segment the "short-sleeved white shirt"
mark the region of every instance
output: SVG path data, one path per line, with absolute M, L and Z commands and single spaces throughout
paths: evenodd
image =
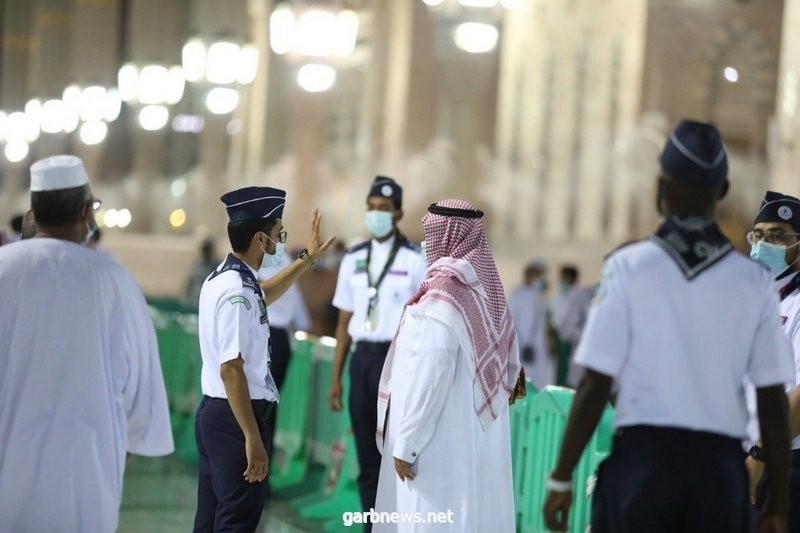
M 766 270 L 752 260 L 733 251 L 689 282 L 673 260 L 654 242 L 647 240 L 622 248 L 608 259 L 575 359 L 577 363 L 614 378 L 618 389 L 615 426 L 648 425 L 674 427 L 711 432 L 737 438 L 746 438 L 747 413 L 743 385 L 745 376 L 758 387 L 783 384 L 792 373 L 788 345 L 780 326 L 778 299 Z
M 369 300 L 367 272 L 367 254 L 371 243 L 372 250 L 369 268 L 372 281 L 376 282 L 387 261 L 396 236 L 382 243 L 373 240 L 357 245 L 349 250 L 342 260 L 339 270 L 336 289 L 333 300 L 333 305 L 341 310 L 353 313 L 348 329 L 348 333 L 354 341 L 386 342 L 392 340 L 397 329 L 405 302 L 416 291 L 423 280 L 427 264 L 419 250 L 412 244 L 405 242 L 401 244 L 393 261 L 378 290 L 377 313 L 377 322 L 371 332 L 365 329 Z
M 223 363 L 235 359 L 241 354 L 244 361 L 244 373 L 247 380 L 250 399 L 278 400 L 277 388 L 269 371 L 269 324 L 265 303 L 259 289 L 258 294 L 251 284 L 247 284 L 239 270 L 229 270 L 219 273 L 225 264 L 224 260 L 204 283 L 200 295 L 198 317 L 199 336 L 202 360 L 201 387 L 204 395 L 220 398 L 228 398 L 220 374 L 220 368 Z M 256 271 L 242 262 L 252 274 L 252 279 L 256 280 Z M 231 255 L 225 261 L 231 260 Z
M 789 383 L 787 388 L 787 392 L 791 392 L 800 382 L 800 289 L 795 289 L 781 301 L 780 308 L 780 317 L 783 331 L 791 346 L 794 366 L 794 381 Z M 800 435 L 792 440 L 792 449 L 796 450 L 800 449 Z M 788 276 L 786 282 L 787 284 L 795 276 Z

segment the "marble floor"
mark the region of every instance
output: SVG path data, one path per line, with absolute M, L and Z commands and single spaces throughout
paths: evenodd
M 196 507 L 196 467 L 187 465 L 174 458 L 150 458 L 132 457 L 127 466 L 118 533 L 185 533 L 191 531 Z M 287 500 L 272 498 L 267 505 L 259 526 L 259 532 L 280 533 L 323 533 L 322 523 L 302 520 L 295 513 Z

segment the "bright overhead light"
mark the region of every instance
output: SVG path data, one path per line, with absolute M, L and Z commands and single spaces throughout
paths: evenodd
M 314 93 L 323 92 L 329 90 L 334 84 L 336 77 L 336 70 L 331 66 L 320 64 L 307 64 L 300 68 L 297 75 L 297 82 L 303 90 Z
M 101 143 L 106 137 L 108 129 L 106 123 L 100 120 L 96 121 L 85 122 L 80 128 L 79 135 L 82 142 L 87 145 L 95 145 Z
M 423 0 L 424 3 L 428 6 L 432 7 L 436 7 L 442 4 L 444 0 Z
M 4 150 L 7 160 L 12 163 L 16 163 L 22 161 L 28 156 L 29 150 L 29 145 L 23 140 L 18 139 L 8 140 Z
M 39 138 L 40 132 L 40 126 L 27 115 L 23 112 L 18 111 L 9 114 L 6 120 L 6 138 L 10 140 L 12 139 L 23 140 L 29 143 L 35 142 Z
M 116 222 L 118 227 L 123 228 L 127 227 L 131 223 L 132 219 L 131 212 L 126 208 L 117 211 L 117 218 Z
M 182 52 L 182 64 L 184 73 L 187 81 L 194 82 L 200 81 L 204 76 L 206 68 L 206 50 L 205 45 L 201 39 L 190 39 L 183 47 Z
M 113 122 L 120 116 L 122 101 L 119 90 L 115 88 L 110 88 L 106 93 L 104 115 L 103 119 L 107 122 Z
M 237 90 L 230 88 L 221 88 L 217 87 L 210 90 L 206 98 L 206 106 L 211 113 L 221 115 L 230 113 L 236 109 L 239 101 L 239 94 Z
M 125 64 L 118 70 L 118 86 L 121 99 L 126 102 L 130 102 L 136 99 L 138 93 L 139 75 L 138 68 L 132 64 Z
M 140 110 L 139 115 L 139 122 L 142 128 L 148 131 L 156 131 L 162 129 L 167 124 L 169 117 L 169 112 L 166 107 L 157 105 L 147 105 Z
M 291 9 L 287 4 L 280 4 L 273 12 L 270 16 L 269 24 L 270 38 L 270 46 L 274 53 L 281 55 L 288 53 L 293 48 L 295 25 L 295 19 Z
M 155 105 L 162 104 L 165 100 L 164 96 L 168 82 L 168 72 L 167 68 L 161 65 L 151 64 L 142 68 L 139 74 L 138 97 L 139 102 L 143 104 L 150 104 Z
M 185 76 L 182 67 L 178 66 L 169 67 L 166 78 L 166 83 L 163 89 L 163 102 L 172 105 L 179 103 L 183 96 L 185 87 Z
M 42 113 L 41 128 L 42 132 L 53 134 L 63 131 L 65 127 L 67 119 L 67 109 L 65 103 L 59 99 L 52 99 L 44 102 L 42 106 Z
M 169 216 L 169 222 L 172 227 L 177 229 L 181 227 L 185 224 L 187 216 L 186 217 L 186 212 L 183 208 L 179 208 L 172 211 Z
M 723 71 L 723 74 L 726 80 L 731 83 L 736 83 L 739 78 L 739 74 L 737 69 L 730 66 L 726 66 Z
M 198 133 L 204 130 L 205 122 L 203 117 L 198 115 L 178 114 L 172 119 L 172 129 L 177 132 Z
M 494 49 L 498 40 L 498 31 L 493 25 L 482 23 L 469 22 L 460 24 L 456 27 L 454 38 L 456 45 L 461 49 L 469 53 L 485 53 Z
M 259 53 L 258 49 L 254 46 L 248 45 L 241 48 L 239 55 L 237 73 L 237 82 L 244 85 L 250 84 L 254 81 L 257 74 L 258 67 Z
M 206 78 L 209 82 L 219 84 L 230 84 L 236 82 L 239 59 L 240 46 L 232 42 L 219 41 L 211 45 L 208 50 L 206 70 Z
M 184 195 L 187 189 L 187 185 L 185 179 L 179 178 L 173 181 L 170 186 L 170 191 L 173 197 L 178 198 Z
M 106 110 L 105 106 L 106 100 L 106 88 L 99 86 L 89 86 L 82 90 L 79 102 L 79 111 L 81 120 L 85 122 L 90 122 L 103 120 Z

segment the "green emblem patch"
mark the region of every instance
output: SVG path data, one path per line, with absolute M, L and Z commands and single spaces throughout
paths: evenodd
M 231 304 L 235 304 L 240 303 L 245 305 L 248 310 L 251 309 L 251 305 L 249 299 L 243 296 L 233 296 L 227 299 Z
M 355 273 L 357 273 L 366 272 L 367 268 L 367 262 L 365 259 L 361 259 L 356 261 L 355 269 Z

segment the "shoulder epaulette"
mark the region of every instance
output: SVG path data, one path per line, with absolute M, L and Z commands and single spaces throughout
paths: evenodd
M 359 243 L 352 246 L 348 249 L 347 249 L 346 253 L 349 254 L 362 250 L 368 247 L 370 241 L 366 241 Z

